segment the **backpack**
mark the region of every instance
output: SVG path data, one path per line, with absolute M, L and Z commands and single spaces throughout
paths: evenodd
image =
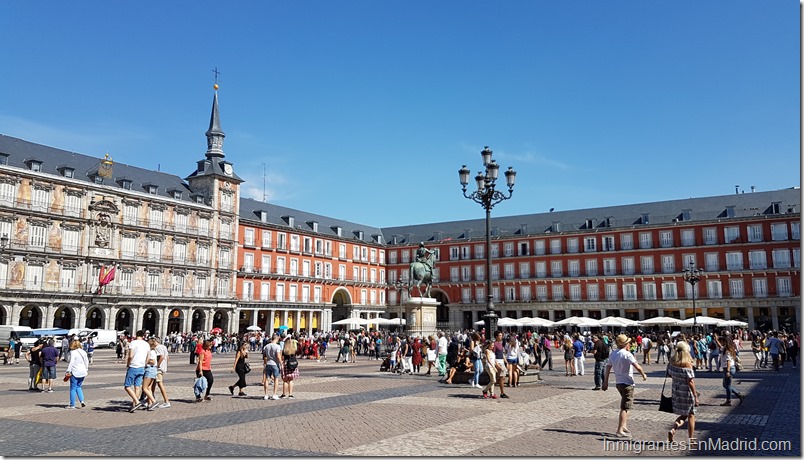
M 600 348 L 603 350 L 601 354 L 601 360 L 604 360 L 609 358 L 609 347 L 604 345 L 604 346 Z
M 714 340 L 713 340 L 708 343 L 708 347 L 710 350 L 714 350 L 718 347 L 717 346 Z

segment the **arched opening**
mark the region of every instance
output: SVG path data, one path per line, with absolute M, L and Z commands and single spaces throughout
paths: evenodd
M 142 330 L 152 335 L 157 334 L 157 323 L 159 318 L 158 313 L 155 309 L 152 308 L 147 310 L 143 316 L 142 325 Z
M 226 311 L 217 311 L 213 317 L 213 328 L 219 328 L 225 332 L 223 333 L 228 333 L 228 315 Z
M 127 335 L 131 335 L 132 332 L 131 327 L 131 321 L 132 316 L 130 311 L 127 309 L 121 309 L 117 314 L 115 320 L 115 331 L 125 331 Z
M 347 290 L 343 289 L 339 289 L 334 293 L 332 301 L 333 305 L 332 310 L 332 318 L 333 322 L 341 320 L 349 317 L 351 312 L 351 299 Z
M 206 320 L 205 313 L 201 310 L 196 310 L 193 314 L 192 318 L 191 329 L 192 332 L 199 332 L 204 330 L 204 325 Z
M 22 326 L 26 326 L 30 327 L 34 329 L 41 327 L 41 313 L 38 307 L 31 306 L 23 309 L 20 314 L 20 319 L 19 324 Z
M 56 328 L 69 329 L 73 328 L 73 314 L 71 310 L 67 307 L 62 307 L 55 312 L 54 315 L 53 327 Z
M 173 309 L 169 314 L 167 325 L 167 334 L 182 332 L 182 325 L 184 322 L 183 313 L 178 309 Z
M 87 317 L 85 323 L 85 327 L 91 329 L 103 329 L 104 320 L 104 316 L 103 312 L 100 308 L 92 307 L 87 313 Z
M 10 320 L 8 322 L 9 316 L 6 309 L 10 307 L 4 306 L 0 306 L 0 324 L 4 325 L 9 324 L 10 324 Z

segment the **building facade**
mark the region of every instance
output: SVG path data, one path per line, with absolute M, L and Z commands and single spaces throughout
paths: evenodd
M 682 319 L 693 317 L 693 294 L 696 300 L 696 314 L 745 321 L 753 328 L 797 328 L 800 323 L 800 189 L 783 190 L 531 215 L 493 218 L 491 250 L 491 274 L 486 274 L 484 221 L 478 220 L 386 229 L 389 280 L 406 282 L 409 262 L 420 240 L 438 252 L 436 294 L 441 304 L 438 313 L 438 325 L 445 329 L 469 328 L 484 316 L 487 297 L 486 276 L 492 276 L 494 309 L 499 315 L 515 318 L 536 316 L 556 321 L 572 316 L 602 317 L 617 316 L 638 320 L 664 315 Z M 389 292 L 389 312 L 401 314 L 406 293 Z M 685 281 L 682 271 L 691 265 L 705 272 L 695 287 Z
M 487 276 L 493 280 L 492 296 L 499 316 L 516 317 L 537 316 L 557 321 L 569 316 L 648 318 L 656 316 L 692 317 L 694 296 L 697 314 L 746 321 L 753 328 L 797 328 L 800 323 L 800 189 L 792 189 L 493 218 L 490 248 L 486 248 L 484 220 L 472 220 L 387 228 L 372 227 L 240 197 L 240 180 L 224 153 L 216 86 L 207 137 L 207 150 L 186 178 L 70 152 L 0 135 L 0 324 L 66 328 L 85 327 L 134 331 L 141 328 L 160 335 L 176 331 L 207 331 L 217 326 L 227 332 L 243 332 L 252 326 L 271 331 L 281 326 L 311 332 L 331 329 L 333 322 L 346 318 L 405 317 L 409 266 L 421 241 L 438 255 L 432 292 L 439 302 L 436 321 L 441 329 L 468 329 L 485 314 Z M 691 266 L 705 270 L 696 286 L 685 282 L 682 271 Z M 494 262 L 486 274 L 485 254 L 488 249 Z

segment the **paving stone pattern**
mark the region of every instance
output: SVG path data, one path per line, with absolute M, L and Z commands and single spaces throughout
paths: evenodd
M 354 364 L 301 360 L 293 399 L 264 400 L 260 379 L 261 360 L 252 358 L 255 371 L 249 374 L 245 397 L 231 397 L 227 388 L 238 379 L 230 371 L 234 354 L 213 355 L 213 400 L 197 404 L 191 389 L 195 367 L 187 363 L 187 355 L 174 355 L 165 380 L 172 407 L 129 413 L 130 400 L 123 390 L 124 365 L 115 362 L 112 350 L 98 350 L 84 386 L 87 407 L 68 411 L 69 385 L 58 379 L 53 394 L 27 391 L 28 365 L 0 366 L 0 455 L 8 457 L 161 456 L 449 456 L 453 457 L 552 456 L 801 456 L 800 370 L 786 366 L 780 371 L 746 369 L 735 377 L 735 388 L 747 395 L 743 405 L 735 398 L 731 407 L 719 406 L 725 399 L 721 373 L 698 371 L 695 379 L 702 396 L 698 412 L 696 434 L 699 442 L 710 446 L 720 439 L 721 450 L 673 450 L 664 442 L 675 416 L 657 411 L 665 365 L 647 365 L 648 382 L 638 382 L 629 422 L 633 439 L 615 438 L 619 401 L 616 390 L 594 391 L 591 371 L 584 376 L 567 377 L 560 370 L 542 372 L 543 380 L 505 389 L 510 399 L 484 400 L 479 389 L 438 383 L 438 375 L 399 375 L 379 371 L 379 362 L 362 357 Z M 686 428 L 677 432 L 676 441 L 687 442 Z M 67 365 L 60 362 L 57 368 L 60 376 Z M 587 360 L 587 369 L 593 369 L 593 360 Z M 733 450 L 721 447 L 728 441 Z

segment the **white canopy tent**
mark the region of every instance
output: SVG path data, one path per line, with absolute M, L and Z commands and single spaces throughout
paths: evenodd
M 720 322 L 715 325 L 718 327 L 747 327 L 748 323 L 742 321 L 734 320 L 726 320 Z
M 584 317 L 571 316 L 555 323 L 556 326 L 566 326 L 589 327 L 599 327 L 600 325 L 598 320 L 592 318 Z
M 368 324 L 368 320 L 361 318 L 344 318 L 346 319 L 339 320 L 332 323 L 332 325 L 355 325 L 359 326 Z
M 698 316 L 693 318 L 689 318 L 679 322 L 678 325 L 681 326 L 693 326 L 694 324 L 701 325 L 716 325 L 724 320 L 716 318 L 705 316 Z
M 597 321 L 600 326 L 619 327 L 625 327 L 634 326 L 638 324 L 636 321 L 620 317 L 610 316 Z
M 676 325 L 682 320 L 670 317 L 659 316 L 640 321 L 638 323 L 643 326 L 647 326 Z
M 519 319 L 520 324 L 525 326 L 540 327 L 551 327 L 556 323 L 547 319 L 536 317 L 525 317 Z

